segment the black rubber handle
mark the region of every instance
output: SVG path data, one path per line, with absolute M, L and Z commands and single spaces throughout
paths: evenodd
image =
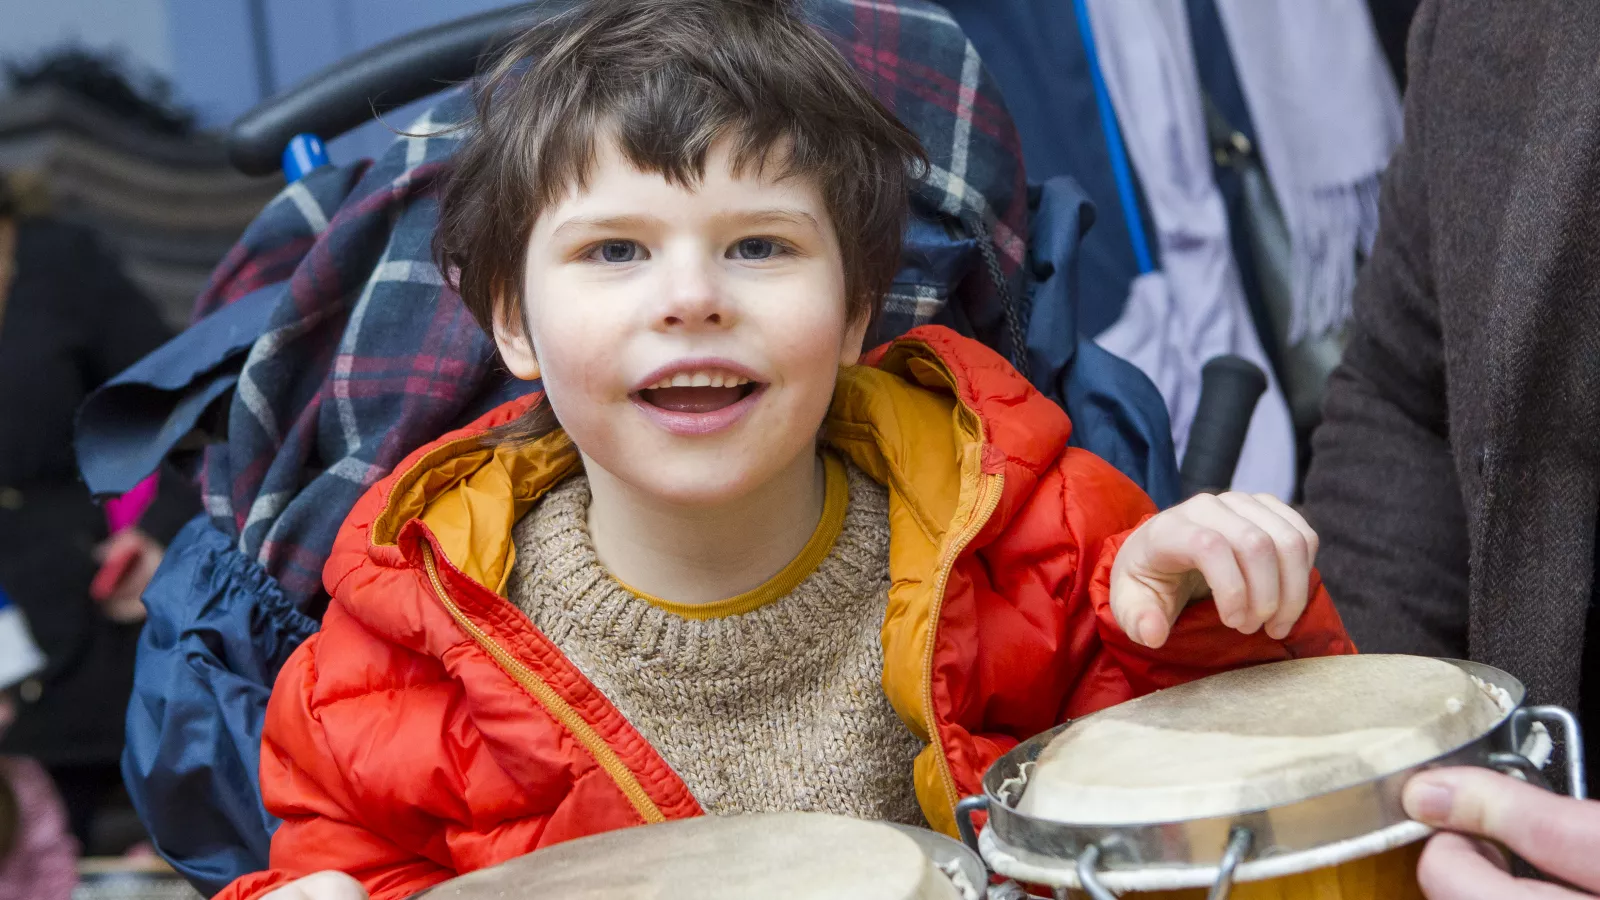
M 1252 362 L 1237 356 L 1214 357 L 1203 366 L 1201 392 L 1180 471 L 1181 490 L 1185 498 L 1201 493 L 1226 491 L 1232 481 L 1252 415 L 1268 383 L 1264 372 Z
M 413 32 L 370 49 L 316 72 L 292 88 L 266 100 L 236 120 L 229 129 L 226 141 L 230 162 L 246 175 L 261 176 L 279 171 L 282 152 L 291 138 L 300 133 L 313 133 L 326 142 L 372 119 L 373 115 L 398 108 L 474 76 L 482 59 L 504 46 L 521 28 L 560 12 L 572 4 L 563 0 L 543 0 L 494 10 Z

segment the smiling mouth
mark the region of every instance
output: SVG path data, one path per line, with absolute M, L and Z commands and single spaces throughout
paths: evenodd
M 742 384 L 727 386 L 677 386 L 648 388 L 639 392 L 639 398 L 645 403 L 668 412 L 694 414 L 701 414 L 715 412 L 731 406 L 750 396 L 762 386 L 757 383 L 748 381 Z
M 703 415 L 719 412 L 737 404 L 761 390 L 765 385 L 749 377 L 715 366 L 679 371 L 662 377 L 656 383 L 637 391 L 636 396 L 639 402 L 655 409 L 679 415 Z

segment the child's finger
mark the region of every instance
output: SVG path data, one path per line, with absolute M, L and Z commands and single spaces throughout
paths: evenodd
M 1314 566 L 1317 554 L 1320 548 L 1320 539 L 1316 532 L 1305 519 L 1301 513 L 1272 494 L 1258 493 L 1251 496 L 1263 505 L 1272 510 L 1303 535 L 1308 551 L 1309 564 Z
M 1267 613 L 1266 628 L 1268 635 L 1276 640 L 1284 639 L 1303 612 L 1308 602 L 1310 570 L 1310 552 L 1302 532 L 1278 513 L 1250 495 L 1229 492 L 1218 498 L 1237 513 L 1268 533 L 1275 542 L 1279 573 L 1279 591 L 1277 608 Z
M 1173 546 L 1183 558 L 1182 563 L 1200 572 L 1211 592 L 1214 603 L 1223 622 L 1231 628 L 1239 628 L 1241 624 L 1248 625 L 1251 618 L 1250 601 L 1250 585 L 1228 536 L 1208 522 L 1196 521 L 1197 516 L 1174 523 Z
M 1243 575 L 1245 592 L 1237 609 L 1224 606 L 1219 596 L 1219 610 L 1226 625 L 1245 634 L 1253 634 L 1276 610 L 1279 603 L 1279 589 L 1280 577 L 1276 545 L 1269 533 L 1235 511 L 1217 497 L 1193 499 L 1190 513 L 1197 525 L 1211 529 L 1222 537 L 1236 559 L 1236 566 Z

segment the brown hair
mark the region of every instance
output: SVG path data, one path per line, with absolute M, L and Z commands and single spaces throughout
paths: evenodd
M 599 141 L 612 138 L 633 165 L 686 186 L 702 179 L 708 150 L 718 139 L 730 139 L 735 170 L 777 164 L 779 176 L 816 178 L 841 244 L 848 313 L 853 321 L 875 317 L 897 269 L 911 183 L 927 159 L 916 137 L 873 97 L 836 49 L 784 0 L 593 0 L 535 26 L 511 44 L 476 88 L 476 117 L 443 190 L 434 248 L 437 262 L 476 320 L 488 331 L 496 318 L 522 312 L 525 248 L 536 219 L 574 185 L 583 187 Z

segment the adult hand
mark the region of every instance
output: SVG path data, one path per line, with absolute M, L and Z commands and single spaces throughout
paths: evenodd
M 90 586 L 91 596 L 100 603 L 103 611 L 112 620 L 125 623 L 141 621 L 145 616 L 142 595 L 163 557 L 163 547 L 147 534 L 136 527 L 120 530 L 96 549 L 96 558 L 102 564 Z
M 1418 866 L 1418 878 L 1429 900 L 1550 900 L 1591 897 L 1600 892 L 1600 803 L 1557 795 L 1496 772 L 1478 768 L 1448 768 L 1418 774 L 1407 784 L 1402 798 L 1406 812 L 1414 819 L 1444 830 L 1429 841 Z M 1544 873 L 1566 881 L 1580 890 L 1512 877 L 1499 851 L 1474 839 L 1474 835 L 1503 844 Z
M 1264 627 L 1273 639 L 1285 638 L 1308 604 L 1310 575 L 1318 546 L 1317 535 L 1296 511 L 1269 494 L 1226 493 L 1197 496 L 1146 521 L 1123 545 L 1112 567 L 1110 607 L 1121 628 L 1136 642 L 1155 649 L 1165 643 L 1175 620 L 1189 602 L 1210 594 L 1225 625 L 1248 635 Z
M 368 900 L 369 894 L 358 881 L 343 872 L 328 870 L 304 877 L 265 895 L 261 900 Z

